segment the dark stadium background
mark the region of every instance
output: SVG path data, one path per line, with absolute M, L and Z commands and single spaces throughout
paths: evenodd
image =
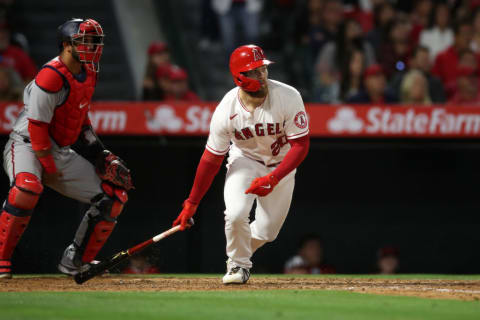
M 336 267 L 338 273 L 374 273 L 377 249 L 387 245 L 398 246 L 400 253 L 400 273 L 477 273 L 480 269 L 480 139 L 354 139 L 312 138 L 310 154 L 298 170 L 293 201 L 289 215 L 277 240 L 261 249 L 254 256 L 254 272 L 282 272 L 284 262 L 295 253 L 299 239 L 306 233 L 318 233 L 323 239 L 326 262 Z M 136 190 L 131 192 L 130 199 L 111 237 L 99 255 L 99 259 L 131 246 L 169 228 L 180 211 L 182 202 L 188 195 L 198 161 L 203 151 L 206 137 L 161 137 L 101 136 L 108 148 L 125 160 L 132 171 Z M 133 76 L 128 66 L 126 49 L 130 40 L 122 37 L 119 31 L 123 21 L 115 18 L 113 1 L 98 1 L 88 0 L 71 2 L 48 0 L 16 0 L 13 8 L 19 24 L 18 30 L 28 37 L 32 57 L 39 67 L 57 53 L 54 29 L 69 17 L 93 17 L 102 24 L 107 35 L 98 88 L 94 100 L 136 100 Z M 150 252 L 162 272 L 222 273 L 225 269 L 225 240 L 223 228 L 223 198 L 224 166 L 195 214 L 196 224 L 190 231 L 173 235 L 155 246 Z M 198 40 L 200 7 L 194 0 L 174 1 L 154 1 L 157 18 L 177 62 L 189 71 L 191 87 L 205 100 L 218 101 L 225 90 L 233 86 L 225 60 L 193 48 Z M 86 207 L 46 189 L 35 210 L 30 224 L 13 256 L 14 273 L 54 273 L 63 249 L 71 242 Z M 296 85 L 290 77 L 289 70 L 295 67 L 291 56 L 281 56 L 277 43 L 283 39 L 278 35 L 264 41 L 266 54 L 271 54 L 278 63 L 271 68 L 271 77 Z M 0 177 L 0 191 L 5 197 L 9 189 L 8 177 L 2 173 Z M 412 1 L 397 1 L 398 10 L 410 10 Z M 0 145 L 5 145 L 8 136 L 1 136 Z M 212 79 L 216 74 L 220 80 Z
M 478 141 L 384 140 L 334 140 L 314 139 L 309 156 L 298 170 L 293 202 L 288 218 L 277 240 L 258 251 L 254 257 L 256 269 L 265 272 L 281 272 L 286 259 L 295 253 L 297 243 L 303 234 L 314 232 L 320 234 L 324 240 L 326 261 L 342 273 L 374 273 L 377 249 L 385 245 L 397 245 L 400 251 L 401 273 L 477 273 L 480 266 L 478 246 L 480 242 L 478 182 L 480 178 L 478 163 L 480 153 Z M 205 138 L 172 138 L 162 142 L 156 138 L 107 138 L 103 140 L 127 162 L 133 171 L 136 190 L 132 191 L 125 212 L 120 216 L 116 229 L 100 254 L 100 258 L 129 247 L 169 228 L 180 209 L 182 201 L 187 197 L 198 159 L 202 155 Z M 223 220 L 223 193 L 224 169 L 222 169 L 196 214 L 196 226 L 188 232 L 174 235 L 156 245 L 152 252 L 163 272 L 223 272 L 225 259 Z M 65 246 L 71 241 L 85 208 L 47 188 L 12 259 L 19 272 L 32 273 L 44 273 L 53 272 Z M 2 192 L 8 192 L 8 179 L 2 174 Z

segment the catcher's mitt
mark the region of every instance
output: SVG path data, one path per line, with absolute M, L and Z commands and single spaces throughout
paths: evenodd
M 96 171 L 101 180 L 107 181 L 113 184 L 126 190 L 134 189 L 131 176 L 130 171 L 127 167 L 124 161 L 117 156 L 107 150 L 103 150 L 97 159 L 96 166 Z

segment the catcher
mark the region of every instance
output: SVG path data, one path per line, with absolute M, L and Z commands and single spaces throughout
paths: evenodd
M 58 267 L 62 273 L 73 275 L 88 267 L 107 240 L 115 226 L 117 217 L 121 212 L 128 198 L 127 191 L 133 188 L 130 173 L 124 162 L 105 148 L 94 132 L 88 116 L 91 100 L 96 84 L 100 58 L 102 54 L 104 33 L 99 23 L 91 19 L 72 19 L 59 26 L 58 35 L 59 55 L 44 65 L 33 81 L 28 84 L 24 91 L 24 108 L 13 127 L 4 151 L 4 168 L 11 182 L 11 188 L 0 215 L 0 278 L 12 278 L 11 256 L 29 221 L 45 185 L 66 196 L 91 205 L 87 211 L 76 232 L 73 242 L 65 250 Z M 78 153 L 70 147 L 74 144 L 80 148 Z

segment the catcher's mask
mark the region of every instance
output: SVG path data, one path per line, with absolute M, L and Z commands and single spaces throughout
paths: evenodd
M 103 50 L 103 39 L 105 35 L 101 26 L 98 22 L 92 19 L 71 19 L 58 27 L 58 42 L 60 51 L 63 50 L 63 42 L 68 42 L 74 47 L 73 57 L 86 66 L 90 71 L 99 72 L 99 63 Z

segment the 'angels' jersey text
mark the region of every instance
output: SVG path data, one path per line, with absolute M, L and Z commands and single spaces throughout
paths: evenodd
M 234 135 L 237 140 L 246 140 L 254 137 L 254 133 L 256 136 L 275 135 L 281 134 L 280 127 L 280 123 L 256 123 L 253 127 L 249 127 L 243 128 L 239 131 L 234 128 Z

